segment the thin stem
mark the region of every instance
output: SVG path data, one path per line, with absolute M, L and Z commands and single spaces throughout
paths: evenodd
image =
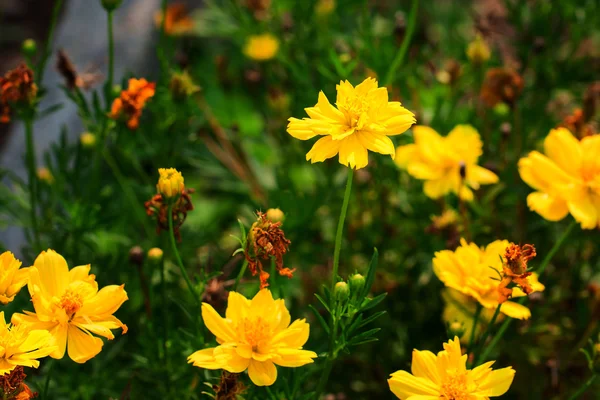
M 168 347 L 169 328 L 167 296 L 165 269 L 165 263 L 162 259 L 160 263 L 161 273 L 161 294 L 162 298 L 163 320 L 163 352 L 165 369 L 166 373 L 165 375 L 166 379 L 165 378 L 166 389 L 167 393 L 170 393 L 170 381 L 169 374 L 170 370 L 169 366 Z
M 276 400 L 277 400 L 277 397 L 272 393 L 271 389 L 267 386 L 265 386 L 266 391 L 271 399 Z
M 197 296 L 196 291 L 190 279 L 184 266 L 177 248 L 174 231 L 173 224 L 173 216 L 172 214 L 173 206 L 171 203 L 168 207 L 167 215 L 169 228 L 169 233 L 170 241 L 175 258 L 189 290 L 193 297 L 195 302 L 199 305 L 200 303 L 199 297 Z
M 167 72 L 168 66 L 168 62 L 165 53 L 165 49 L 166 29 L 165 31 L 166 24 L 166 20 L 168 4 L 168 0 L 162 0 L 161 6 L 162 18 L 160 30 L 159 44 L 158 49 L 158 57 L 160 62 L 161 68 L 161 72 L 163 73 Z
M 44 389 L 42 399 L 46 400 L 49 399 L 48 392 L 49 394 L 49 386 L 53 369 L 54 363 L 56 362 L 52 359 L 50 357 L 48 363 L 49 365 L 48 370 L 44 386 Z
M 55 4 L 52 12 L 51 21 L 47 40 L 45 45 L 44 52 L 37 67 L 37 71 L 38 85 L 42 83 L 46 65 L 51 53 L 51 48 L 54 37 L 55 30 L 60 10 L 62 7 L 64 0 L 57 0 Z
M 480 315 L 483 307 L 480 303 L 477 303 L 477 308 L 473 319 L 473 323 L 472 325 L 470 338 L 467 350 L 467 354 L 473 349 L 475 334 Z
M 405 36 L 403 39 L 401 46 L 390 66 L 389 70 L 385 76 L 384 85 L 390 85 L 395 81 L 396 75 L 397 70 L 401 64 L 408 50 L 416 25 L 416 19 L 419 1 L 420 0 L 412 0 L 411 8 L 408 20 L 408 24 Z
M 480 340 L 478 345 L 477 348 L 478 352 L 484 345 L 485 347 L 485 343 L 490 335 L 500 311 L 502 305 L 500 303 L 497 307 L 493 316 L 489 323 L 487 328 L 485 332 Z M 475 364 L 473 365 L 479 365 L 482 360 L 482 355 L 478 356 L 480 357 L 475 357 L 475 352 L 474 354 Z
M 330 292 L 331 296 L 330 302 L 333 307 L 334 301 L 333 293 L 336 282 L 339 266 L 339 261 L 344 225 L 348 207 L 352 185 L 353 175 L 353 170 L 349 167 L 344 198 L 338 223 L 335 243 L 333 265 L 331 288 Z
M 594 373 L 587 381 L 583 383 L 579 389 L 568 399 L 571 400 L 575 400 L 579 398 L 582 394 L 584 394 L 598 376 L 599 375 Z
M 325 362 L 325 367 L 319 381 L 315 395 L 315 399 L 319 399 L 325 388 L 327 382 L 331 373 L 337 353 L 335 347 L 335 341 L 337 333 L 338 322 L 336 316 L 332 314 L 331 316 L 332 318 L 330 325 L 330 334 L 329 353 Z
M 238 285 L 246 270 L 248 265 L 248 260 L 246 259 L 245 258 L 239 273 L 236 279 L 232 290 L 234 291 L 238 291 L 237 290 Z
M 26 158 L 28 173 L 30 201 L 30 213 L 34 244 L 36 251 L 41 251 L 41 247 L 39 235 L 39 231 L 37 217 L 37 172 L 35 148 L 33 137 L 33 119 L 27 116 L 24 120 L 26 135 Z
M 577 224 L 577 220 L 573 220 L 552 248 L 547 254 L 540 265 L 536 271 L 538 275 L 538 277 L 542 275 L 545 270 L 556 253 L 560 248 L 572 231 Z
M 113 23 L 113 19 L 114 11 L 107 11 L 108 23 L 107 21 L 108 28 L 108 32 L 109 60 L 108 67 L 107 90 L 107 95 L 111 93 L 113 87 L 114 81 L 114 46 Z M 107 104 L 110 104 L 110 98 L 106 97 Z

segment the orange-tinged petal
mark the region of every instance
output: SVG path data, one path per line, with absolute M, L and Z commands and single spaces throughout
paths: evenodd
M 71 359 L 77 363 L 83 363 L 96 356 L 101 351 L 103 344 L 102 340 L 90 334 L 85 332 L 73 325 L 69 325 L 68 330 L 68 354 Z
M 268 361 L 260 362 L 262 361 L 251 360 L 248 369 L 248 373 L 251 380 L 256 386 L 270 386 L 276 381 L 277 377 L 277 370 L 275 366 L 272 361 Z

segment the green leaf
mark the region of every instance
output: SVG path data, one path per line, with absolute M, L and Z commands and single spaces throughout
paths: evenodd
M 319 295 L 315 293 L 315 297 L 319 300 L 326 310 L 331 314 L 331 311 L 328 305 L 323 298 Z
M 329 328 L 325 320 L 320 314 L 316 308 L 312 305 L 308 305 L 309 309 L 312 311 L 316 318 L 319 322 L 327 334 L 328 336 L 329 334 Z
M 372 299 L 366 299 L 367 303 L 363 305 L 359 311 L 359 312 L 363 312 L 372 308 L 373 308 L 383 301 L 384 299 L 387 295 L 387 293 L 383 293 L 379 295 Z
M 373 284 L 375 277 L 376 271 L 378 264 L 378 252 L 377 248 L 374 248 L 372 258 L 370 262 L 368 271 L 366 279 L 365 285 L 362 292 L 358 298 L 359 304 L 369 293 Z

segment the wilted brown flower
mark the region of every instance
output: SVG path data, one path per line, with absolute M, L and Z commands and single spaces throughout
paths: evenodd
M 253 276 L 259 273 L 260 283 L 261 289 L 269 286 L 268 281 L 270 274 L 263 270 L 263 266 L 262 262 L 268 260 L 272 257 L 275 259 L 276 267 L 280 275 L 291 278 L 295 269 L 283 268 L 283 255 L 287 252 L 291 242 L 286 238 L 281 226 L 282 222 L 273 222 L 268 219 L 265 213 L 257 212 L 257 220 L 252 226 L 248 235 L 245 253 L 246 260 L 248 261 L 248 266 Z
M 491 108 L 495 106 L 499 103 L 503 102 L 512 107 L 513 107 L 521 93 L 524 85 L 522 77 L 516 71 L 506 68 L 492 68 L 487 71 L 481 90 L 480 96 L 485 105 Z
M 585 121 L 590 121 L 600 110 L 600 81 L 596 81 L 589 86 L 586 90 L 583 97 L 583 112 Z
M 527 265 L 528 261 L 536 256 L 535 246 L 527 244 L 522 246 L 511 244 L 506 249 L 504 256 L 505 262 L 503 265 L 503 277 L 498 287 L 499 299 L 499 303 L 501 304 L 508 300 L 512 294 L 512 289 L 507 287 L 511 282 L 520 287 L 525 294 L 533 293 L 533 289 L 527 278 L 533 273 L 527 271 Z
M 191 199 L 191 195 L 194 191 L 194 189 L 185 188 L 178 199 L 174 202 L 172 209 L 173 227 L 174 235 L 179 241 L 181 240 L 180 229 L 186 218 L 188 212 L 194 209 Z M 145 206 L 147 215 L 152 217 L 156 217 L 157 223 L 157 233 L 161 233 L 161 230 L 167 231 L 169 230 L 168 221 L 168 205 L 167 203 L 161 194 L 155 194 L 149 201 L 145 202 Z
M 37 397 L 37 393 L 32 392 L 24 382 L 26 375 L 23 371 L 23 366 L 18 366 L 10 372 L 1 376 L 0 377 L 0 394 L 2 398 L 8 400 L 28 400 Z
M 213 389 L 215 392 L 215 400 L 235 400 L 239 397 L 236 396 L 243 394 L 246 390 L 244 384 L 238 380 L 239 374 L 227 372 L 223 369 L 219 384 L 217 385 L 213 385 Z
M 97 72 L 87 72 L 82 74 L 78 74 L 77 70 L 67 54 L 64 50 L 60 49 L 58 52 L 58 58 L 56 67 L 58 71 L 65 80 L 66 85 L 69 89 L 73 89 L 76 87 L 87 90 L 94 86 L 103 76 Z
M 229 293 L 225 287 L 230 286 L 236 281 L 230 280 L 225 281 L 218 278 L 213 278 L 208 281 L 206 285 L 203 293 L 201 299 L 203 303 L 207 303 L 217 309 L 222 308 L 226 305 Z
M 34 81 L 33 71 L 27 65 L 23 63 L 16 68 L 7 72 L 4 77 L 0 77 L 0 123 L 6 123 L 10 122 L 10 105 L 24 102 L 28 103 L 34 100 L 37 94 L 38 88 Z
M 586 121 L 583 110 L 579 108 L 576 108 L 571 115 L 567 115 L 559 126 L 567 128 L 571 132 L 577 135 L 577 137 L 581 139 L 587 136 L 590 136 L 594 134 L 594 130 L 592 124 L 588 124 Z

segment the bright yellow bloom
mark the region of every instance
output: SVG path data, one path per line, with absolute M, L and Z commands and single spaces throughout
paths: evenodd
M 455 251 L 445 250 L 436 252 L 433 261 L 433 269 L 438 278 L 448 287 L 459 291 L 477 300 L 483 307 L 495 310 L 499 303 L 497 288 L 500 282 L 503 256 L 510 243 L 505 240 L 494 241 L 485 248 L 481 248 L 473 243 L 468 243 L 461 238 L 461 245 Z M 529 319 L 532 312 L 526 307 L 516 302 L 507 301 L 502 304 L 500 311 L 510 317 L 520 319 Z M 546 288 L 537 280 L 537 276 L 535 273 L 527 278 L 534 291 L 542 291 Z M 521 297 L 525 294 L 518 288 L 513 288 L 512 298 Z
M 22 263 L 14 257 L 13 253 L 6 251 L 0 255 L 0 303 L 7 304 L 13 301 L 15 296 L 27 282 L 29 272 L 27 268 L 20 268 Z
M 469 201 L 473 200 L 473 193 L 471 189 L 478 190 L 481 184 L 490 184 L 498 182 L 498 177 L 492 172 L 477 165 L 478 159 L 482 154 L 482 143 L 478 133 L 471 125 L 457 125 L 446 137 L 442 137 L 430 127 L 422 126 L 413 126 L 414 139 L 415 143 L 399 147 L 396 153 L 396 164 L 401 168 L 407 170 L 409 174 L 418 179 L 425 180 L 424 191 L 427 196 L 434 199 L 439 198 L 451 192 L 457 194 L 464 200 Z
M 49 356 L 58 359 L 62 359 L 68 344 L 68 356 L 77 363 L 83 363 L 97 355 L 102 349 L 103 341 L 92 333 L 111 339 L 115 339 L 111 329 L 122 328 L 124 334 L 128 328 L 122 322 L 112 315 L 128 298 L 123 286 L 111 285 L 98 290 L 98 285 L 93 274 L 89 274 L 90 265 L 77 266 L 70 270 L 64 258 L 53 250 L 48 250 L 39 255 L 30 269 L 28 287 L 36 313 L 24 311 L 25 314 L 14 313 L 11 320 L 14 325 L 26 325 L 31 329 L 46 329 L 52 336 L 51 344 L 57 347 Z
M 519 171 L 522 179 L 537 191 L 528 195 L 527 201 L 529 208 L 548 220 L 553 221 L 561 220 L 569 213 L 581 224 L 582 229 L 592 229 L 600 227 L 600 135 L 588 136 L 579 141 L 565 128 L 558 128 L 550 131 L 544 142 L 544 151 L 546 155 L 534 151 L 519 161 Z
M 0 375 L 7 374 L 17 366 L 38 368 L 39 362 L 37 359 L 45 357 L 55 350 L 55 347 L 49 345 L 51 341 L 52 337 L 48 331 L 44 330 L 30 330 L 26 325 L 18 326 L 13 326 L 5 322 L 4 312 L 0 312 Z
M 309 325 L 304 319 L 295 321 L 290 325 L 291 317 L 282 299 L 274 300 L 269 289 L 262 289 L 251 301 L 237 292 L 230 292 L 225 318 L 221 317 L 208 303 L 202 303 L 202 315 L 205 325 L 217 338 L 219 346 L 197 351 L 188 357 L 188 362 L 200 368 L 213 369 L 223 369 L 232 373 L 241 373 L 247 369 L 251 380 L 256 386 L 271 386 L 277 378 L 276 365 L 287 367 L 298 367 L 312 362 L 318 356 L 314 352 L 302 349 L 309 336 Z
M 157 191 L 161 194 L 168 199 L 179 196 L 183 191 L 185 187 L 184 183 L 184 179 L 181 173 L 174 168 L 159 168 L 159 180 L 157 184 Z
M 491 53 L 490 49 L 486 42 L 481 36 L 480 34 L 477 34 L 475 40 L 468 45 L 466 52 L 468 57 L 472 62 L 476 64 L 480 64 L 490 59 Z
M 471 370 L 466 369 L 467 355 L 462 355 L 459 339 L 456 337 L 443 345 L 445 349 L 436 355 L 429 351 L 413 350 L 411 370 L 412 374 L 402 370 L 393 373 L 388 381 L 391 390 L 400 400 L 485 400 L 491 397 L 501 396 L 507 392 L 514 378 L 515 370 L 510 367 L 495 370 L 491 368 L 495 361 L 488 362 Z
M 245 55 L 250 58 L 257 61 L 264 61 L 272 59 L 277 54 L 279 47 L 279 41 L 271 34 L 266 33 L 264 34 L 251 36 L 248 38 L 243 50 Z
M 339 154 L 339 163 L 358 169 L 366 167 L 368 163 L 368 150 L 395 157 L 395 145 L 388 136 L 401 134 L 411 127 L 416 121 L 413 113 L 403 107 L 400 102 L 389 102 L 387 88 L 379 87 L 376 79 L 368 78 L 354 88 L 348 81 L 341 81 L 337 88 L 336 109 L 321 90 L 316 106 L 304 109 L 310 117 L 301 119 L 290 118 L 287 130 L 290 135 L 301 140 L 307 140 L 319 135 L 324 136 L 317 141 L 305 157 L 313 163 L 321 162 Z

